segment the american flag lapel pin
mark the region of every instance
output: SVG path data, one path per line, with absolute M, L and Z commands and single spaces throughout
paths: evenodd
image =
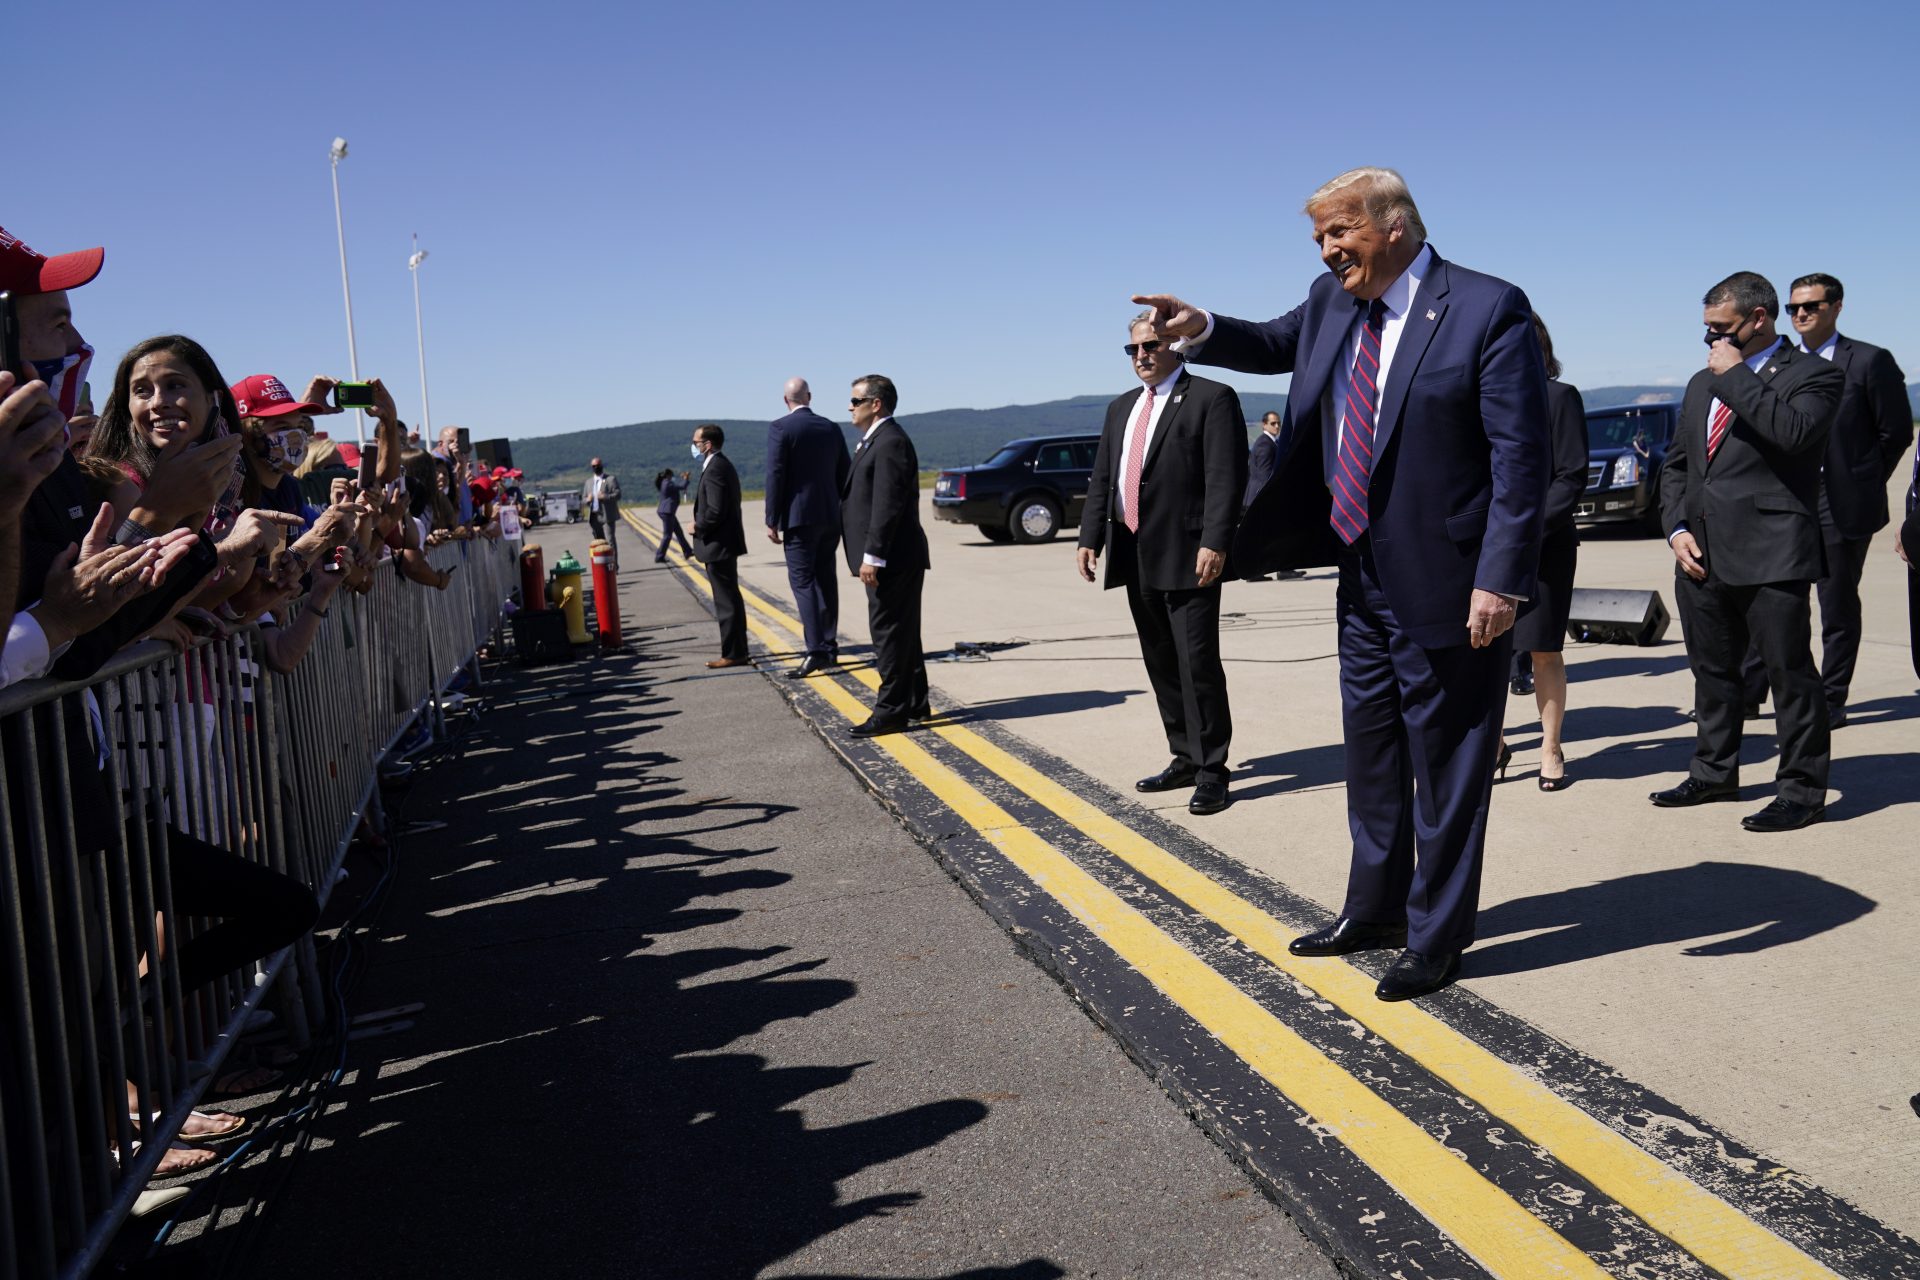
M 1174 395 L 1172 402 L 1174 404 L 1179 404 L 1183 398 L 1183 394 L 1181 395 Z
M 1429 309 L 1426 313 L 1426 319 L 1430 322 L 1436 320 L 1437 316 L 1434 310 Z

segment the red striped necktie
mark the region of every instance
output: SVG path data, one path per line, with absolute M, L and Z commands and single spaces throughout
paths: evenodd
M 1381 361 L 1381 334 L 1387 307 L 1378 298 L 1370 304 L 1346 389 L 1338 454 L 1333 474 L 1331 524 L 1344 543 L 1352 545 L 1368 530 L 1369 522 L 1367 495 L 1373 460 L 1373 439 Z
M 1707 457 L 1710 462 L 1720 446 L 1729 427 L 1732 416 L 1732 409 L 1724 402 L 1720 402 L 1710 421 L 1707 449 Z
M 1155 400 L 1155 388 L 1149 385 L 1141 399 L 1132 435 L 1123 462 L 1122 485 L 1123 517 L 1125 525 L 1132 532 L 1139 532 L 1139 493 L 1148 429 Z

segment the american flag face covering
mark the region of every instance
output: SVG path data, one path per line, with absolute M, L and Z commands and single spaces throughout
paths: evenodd
M 75 415 L 95 352 L 93 347 L 83 344 L 80 351 L 57 360 L 37 360 L 31 362 L 37 377 L 46 383 L 50 394 L 63 418 L 70 419 Z

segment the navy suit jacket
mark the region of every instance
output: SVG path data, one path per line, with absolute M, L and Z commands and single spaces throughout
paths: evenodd
M 1524 598 L 1534 593 L 1551 464 L 1545 371 L 1526 296 L 1510 283 L 1448 263 L 1436 253 L 1406 318 L 1382 393 L 1368 498 L 1372 550 L 1381 583 L 1401 627 L 1421 646 L 1435 648 L 1468 643 L 1467 621 L 1474 588 Z M 1331 402 L 1337 366 L 1351 360 L 1353 328 L 1367 308 L 1327 273 L 1315 281 L 1304 304 L 1265 324 L 1216 316 L 1213 335 L 1189 360 L 1251 373 L 1294 373 L 1284 416 L 1295 442 L 1244 515 L 1232 562 L 1238 576 L 1336 563 L 1340 545 L 1327 519 L 1340 422 Z
M 836 424 L 804 406 L 769 424 L 765 512 L 766 524 L 783 532 L 792 527 L 812 525 L 840 526 L 840 497 L 850 469 L 850 459 L 843 432 Z

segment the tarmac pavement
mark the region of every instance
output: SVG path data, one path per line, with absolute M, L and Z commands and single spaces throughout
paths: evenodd
M 444 819 L 446 829 L 405 837 L 351 1005 L 357 1011 L 424 1003 L 395 1033 L 354 1042 L 302 1155 L 288 1143 L 245 1157 L 221 1188 L 221 1230 L 207 1232 L 205 1191 L 165 1257 L 210 1259 L 220 1274 L 298 1276 L 936 1276 L 1020 1280 L 1065 1276 L 1334 1276 L 1326 1258 L 965 894 L 753 670 L 706 672 L 717 643 L 712 619 L 668 572 L 654 570 L 627 535 L 621 591 L 628 649 L 585 662 L 491 675 L 486 709 L 454 755 L 426 767 L 403 805 L 406 819 Z M 585 525 L 532 531 L 551 564 L 566 547 L 585 563 Z M 344 902 L 381 874 L 377 860 L 356 855 Z
M 1537 791 L 1537 722 L 1531 698 L 1513 700 L 1507 718 L 1516 764 L 1494 796 L 1479 945 L 1468 955 L 1459 985 L 1779 1161 L 1784 1170 L 1910 1235 L 1920 1233 L 1920 1126 L 1905 1101 L 1920 1084 L 1920 870 L 1913 834 L 1920 807 L 1920 702 L 1906 638 L 1906 569 L 1891 552 L 1891 529 L 1875 541 L 1863 586 L 1867 627 L 1847 727 L 1836 732 L 1829 820 L 1801 832 L 1767 836 L 1743 832 L 1737 820 L 1772 798 L 1770 716 L 1749 725 L 1741 804 L 1656 811 L 1645 797 L 1684 776 L 1692 746 L 1692 685 L 1677 619 L 1664 644 L 1649 648 L 1569 644 L 1568 791 Z M 935 663 L 929 673 L 937 693 L 1119 793 L 1166 761 L 1164 743 L 1122 596 L 1081 582 L 1073 572 L 1071 532 L 1049 545 L 1001 546 L 923 512 L 933 546 L 925 600 L 925 642 L 930 653 L 967 641 L 1006 645 L 982 660 Z M 1218 817 L 1190 818 L 1180 794 L 1163 798 L 1155 814 L 1233 860 L 1330 909 L 1343 898 L 1348 852 L 1330 570 L 1301 580 L 1227 585 L 1223 641 L 1235 713 L 1234 806 Z M 1657 589 L 1672 609 L 1672 557 L 1656 538 L 1601 530 L 1582 545 L 1578 585 Z M 788 595 L 780 549 L 761 540 L 759 508 L 749 503 L 743 584 L 776 600 Z M 843 591 L 842 642 L 867 639 L 861 592 Z

